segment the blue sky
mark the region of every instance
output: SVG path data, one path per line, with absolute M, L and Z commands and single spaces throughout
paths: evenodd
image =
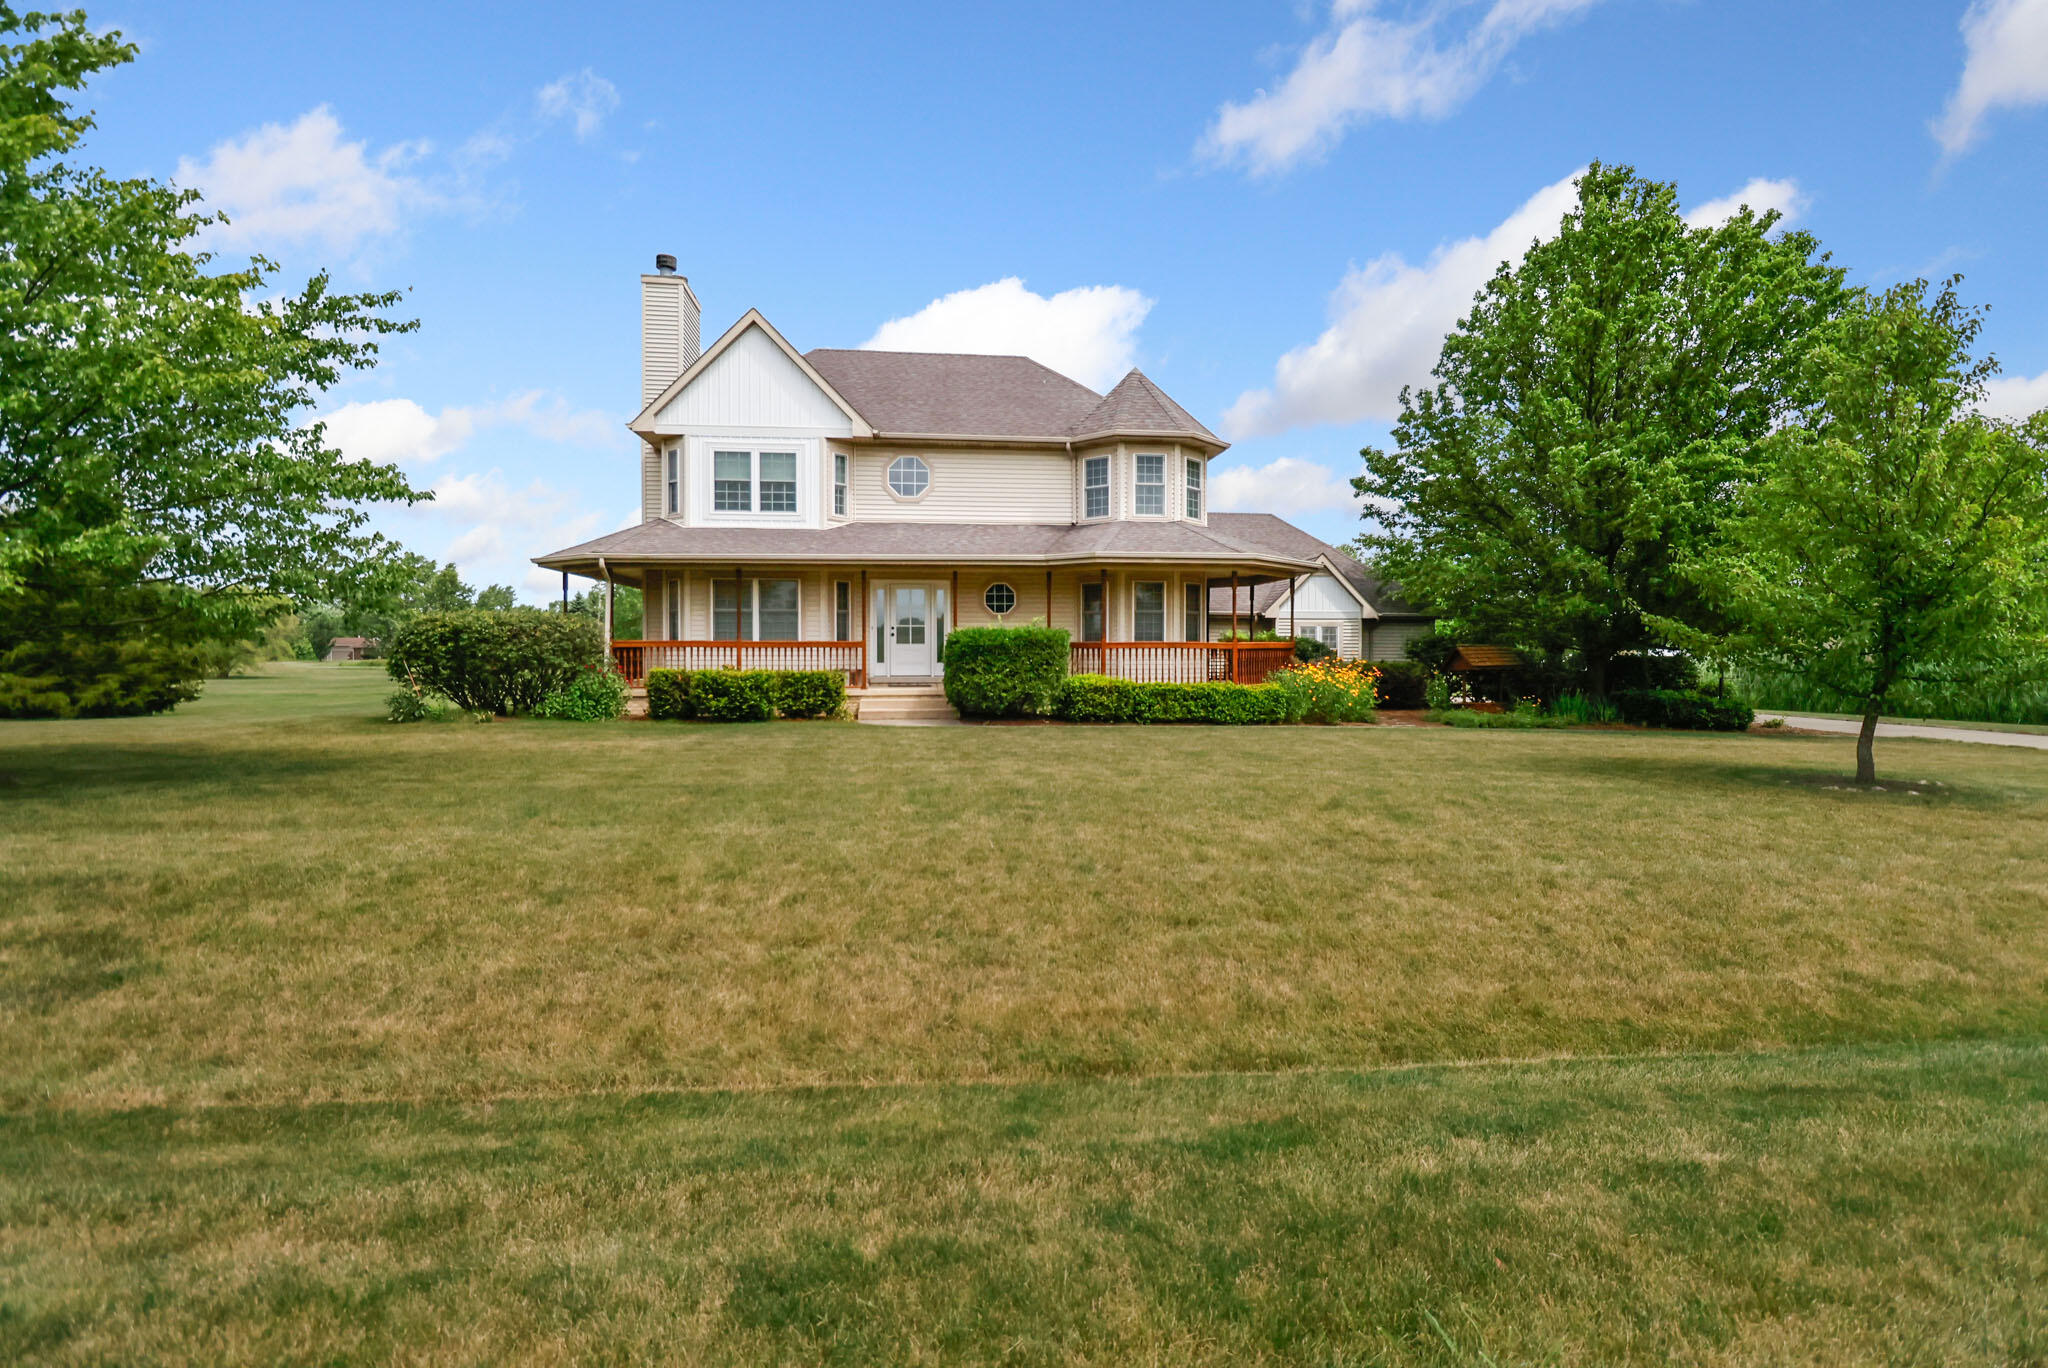
M 399 461 L 438 501 L 379 522 L 413 548 L 543 598 L 551 584 L 526 558 L 636 519 L 636 448 L 622 426 L 637 398 L 637 274 L 672 251 L 705 305 L 706 342 L 751 305 L 802 348 L 881 342 L 946 350 L 1026 351 L 1101 389 L 1134 363 L 1236 444 L 1216 464 L 1218 504 L 1276 511 L 1335 541 L 1359 528 L 1346 485 L 1361 445 L 1384 441 L 1400 382 L 1425 380 L 1439 339 L 1493 265 L 1554 224 L 1574 172 L 1595 157 L 1676 182 L 1688 210 L 1710 215 L 1738 198 L 1785 208 L 1866 284 L 1960 271 L 2008 377 L 1996 400 L 2010 410 L 2048 404 L 2048 0 L 1319 0 L 1315 3 L 936 5 L 290 5 L 134 1 L 93 15 L 142 43 L 141 59 L 93 87 L 92 159 L 116 172 L 178 179 L 234 215 L 222 252 L 264 251 L 292 282 L 325 266 L 348 288 L 404 288 L 421 328 L 322 405 L 346 450 Z

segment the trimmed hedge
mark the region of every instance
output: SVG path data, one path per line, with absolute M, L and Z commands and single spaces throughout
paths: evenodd
M 606 664 L 602 628 L 593 620 L 574 615 L 522 608 L 505 610 L 470 609 L 420 614 L 398 630 L 387 656 L 387 671 L 395 681 L 408 681 L 447 698 L 465 710 L 505 714 L 533 711 L 551 694 L 570 686 L 580 676 Z
M 1709 730 L 1735 732 L 1747 730 L 1754 720 L 1754 711 L 1737 699 L 1698 690 L 1640 689 L 1616 691 L 1610 698 L 1624 722 L 1655 728 Z
M 982 716 L 1045 715 L 1056 711 L 1069 664 L 1069 634 L 1061 629 L 1027 626 L 1023 627 L 969 627 L 954 631 L 945 640 L 944 688 L 947 699 L 961 714 Z
M 791 670 L 767 672 L 774 676 L 775 704 L 782 716 L 797 718 L 815 718 L 837 716 L 843 709 L 846 698 L 846 683 L 844 673 L 828 670 Z
M 772 671 L 712 669 L 694 672 L 690 682 L 690 700 L 692 715 L 700 720 L 730 722 L 768 721 L 775 715 L 777 688 Z
M 1427 706 L 1426 690 L 1431 673 L 1427 667 L 1416 660 L 1378 662 L 1379 675 L 1376 684 L 1377 703 L 1382 709 L 1420 710 Z
M 691 715 L 690 694 L 692 672 L 667 668 L 657 668 L 647 671 L 645 684 L 650 718 L 658 720 L 684 719 Z
M 1197 723 L 1221 725 L 1268 725 L 1289 722 L 1289 699 L 1283 690 L 1271 684 L 1247 685 L 1220 682 L 1189 684 L 1141 683 L 1100 675 L 1079 675 L 1068 678 L 1059 692 L 1056 711 L 1062 719 L 1075 722 L 1156 723 Z

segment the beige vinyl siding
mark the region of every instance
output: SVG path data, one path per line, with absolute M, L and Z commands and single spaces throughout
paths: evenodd
M 679 281 L 674 278 L 643 278 L 643 405 L 652 400 L 684 371 L 684 314 L 688 312 Z M 689 344 L 693 353 L 696 339 L 692 336 Z M 695 319 L 690 320 L 694 332 Z
M 1433 631 L 1433 624 L 1426 621 L 1421 622 L 1399 621 L 1394 622 L 1380 621 L 1369 624 L 1370 648 L 1367 658 L 1374 660 L 1406 660 L 1405 648 L 1408 642 L 1430 635 Z
M 1310 628 L 1334 626 L 1338 631 L 1337 653 L 1347 659 L 1360 659 L 1362 640 L 1362 624 L 1358 617 L 1343 618 L 1311 617 L 1304 615 L 1295 620 L 1293 627 L 1298 634 L 1307 633 Z M 1288 634 L 1290 623 L 1283 607 L 1275 624 L 1276 631 L 1283 635 Z
M 643 461 L 643 522 L 655 520 L 663 515 L 663 478 L 661 454 L 657 448 L 643 443 L 641 448 Z
M 1073 466 L 1064 451 L 997 450 L 935 451 L 907 448 L 880 448 L 853 452 L 850 510 L 855 520 L 973 523 L 1065 523 L 1073 520 Z M 930 486 L 920 499 L 901 499 L 888 490 L 886 476 L 890 463 L 900 455 L 914 455 L 925 461 L 931 472 Z

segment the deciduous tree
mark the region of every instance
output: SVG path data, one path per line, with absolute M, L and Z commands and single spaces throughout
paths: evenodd
M 1971 357 L 1981 317 L 1959 303 L 1952 279 L 1931 300 L 1924 280 L 1858 299 L 1806 359 L 1816 401 L 1792 423 L 1767 438 L 1771 474 L 1739 493 L 1724 543 L 1695 566 L 1695 579 L 1740 623 L 1737 648 L 1771 668 L 1795 671 L 1860 702 L 1857 781 L 1874 783 L 1874 729 L 1892 689 L 1903 682 L 1960 683 L 2010 671 L 2015 661 L 2048 661 L 2048 412 L 2020 424 L 1990 420 L 1978 412 L 1994 362 Z
M 1677 567 L 1691 550 L 1710 540 L 1731 496 L 1759 473 L 1759 441 L 1798 401 L 1799 360 L 1814 329 L 1842 307 L 1842 279 L 1808 233 L 1776 231 L 1779 215 L 1744 210 L 1720 226 L 1688 226 L 1672 186 L 1595 163 L 1578 182 L 1578 201 L 1554 239 L 1533 245 L 1520 263 L 1504 263 L 1444 344 L 1431 386 L 1403 391 L 1393 450 L 1364 449 L 1366 473 L 1353 481 L 1383 528 L 1360 545 L 1380 571 L 1444 615 L 1451 632 L 1569 661 L 1601 695 L 1612 658 L 1662 642 L 1661 619 L 1702 625 L 1712 611 Z

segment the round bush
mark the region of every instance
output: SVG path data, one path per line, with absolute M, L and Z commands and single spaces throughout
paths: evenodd
M 396 681 L 412 679 L 428 691 L 440 694 L 466 710 L 505 714 L 534 711 L 547 697 L 606 664 L 602 632 L 597 622 L 578 616 L 525 608 L 504 610 L 469 609 L 421 614 L 399 629 L 388 653 L 387 670 Z
M 1069 664 L 1069 635 L 1063 629 L 1031 627 L 964 627 L 947 636 L 944 648 L 944 686 L 948 701 L 963 714 L 984 716 L 1047 715 L 1056 709 Z

